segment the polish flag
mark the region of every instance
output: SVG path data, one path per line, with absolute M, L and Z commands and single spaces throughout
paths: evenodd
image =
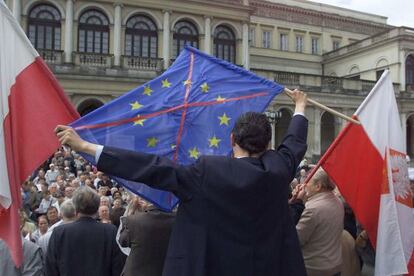
M 0 32 L 1 36 L 0 49 L 0 238 L 6 242 L 16 266 L 20 266 L 22 262 L 22 251 L 18 210 L 21 205 L 21 193 L 20 186 L 34 170 L 39 166 L 60 146 L 53 131 L 56 125 L 69 123 L 80 116 L 69 102 L 54 76 L 39 56 L 3 1 L 0 1 Z
M 414 275 L 414 261 L 413 257 L 414 241 L 414 229 L 413 196 L 409 183 L 404 139 L 392 83 L 389 72 L 385 71 L 381 78 L 353 116 L 362 124 L 349 123 L 339 135 L 322 158 L 317 167 L 322 166 L 336 184 L 345 199 L 353 209 L 358 220 L 367 232 L 372 243 L 376 249 L 375 275 L 398 275 L 405 274 Z

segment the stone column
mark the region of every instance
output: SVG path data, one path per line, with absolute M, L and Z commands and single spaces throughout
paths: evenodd
M 313 154 L 316 155 L 320 155 L 321 153 L 321 111 L 320 109 L 315 107 L 314 110 L 314 145 Z
M 403 133 L 404 149 L 407 150 L 407 119 L 407 114 L 405 113 L 401 113 L 400 116 L 402 128 Z M 410 157 L 412 158 L 411 155 Z M 407 154 L 409 154 L 408 152 Z
M 65 33 L 64 54 L 64 59 L 65 63 L 70 63 L 72 62 L 73 42 L 73 27 L 74 7 L 74 0 L 66 0 L 66 8 L 65 29 Z
M 207 16 L 205 16 L 205 39 L 204 50 L 207 54 L 211 54 L 211 17 Z
M 114 51 L 114 66 L 120 66 L 121 64 L 121 40 L 122 24 L 121 20 L 122 20 L 121 10 L 123 5 L 120 3 L 115 3 L 114 5 L 115 9 L 114 26 L 114 41 L 113 39 L 114 45 L 113 47 Z
M 164 11 L 163 26 L 163 53 L 164 69 L 166 69 L 169 67 L 170 57 L 170 13 L 172 12 L 168 11 Z
M 271 129 L 272 133 L 271 140 L 271 149 L 275 149 L 275 128 L 276 122 L 274 121 L 272 122 L 271 123 Z
M 21 21 L 21 0 L 14 0 L 13 3 L 13 15 L 19 23 L 20 25 Z
M 245 69 L 249 70 L 250 66 L 249 61 L 249 27 L 248 23 L 243 23 L 242 42 L 242 51 L 243 65 Z
M 399 56 L 400 62 L 400 91 L 406 91 L 406 80 L 405 63 L 405 52 L 406 51 L 402 50 L 400 52 L 400 58 Z

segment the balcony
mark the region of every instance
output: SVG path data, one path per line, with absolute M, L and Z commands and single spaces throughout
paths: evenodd
M 135 56 L 122 56 L 122 64 L 123 68 L 128 69 L 137 70 L 141 70 L 154 71 L 161 72 L 163 68 L 163 59 L 159 58 L 133 57 Z
M 341 78 L 329 76 L 323 76 L 321 80 L 322 88 L 321 86 L 322 91 L 331 92 L 335 92 L 340 93 L 343 88 L 343 79 Z
M 74 61 L 75 65 L 88 66 L 99 67 L 103 67 L 110 68 L 112 65 L 112 55 L 105 54 L 87 53 L 83 53 L 75 52 L 74 55 Z
M 407 84 L 406 87 L 406 92 L 408 92 L 413 93 L 414 91 L 414 84 Z
M 51 50 L 41 49 L 37 49 L 37 50 L 39 54 L 43 59 L 43 60 L 49 64 L 61 64 L 63 61 L 63 51 L 59 50 Z
M 287 72 L 275 72 L 274 75 L 274 80 L 278 83 L 288 86 L 297 86 L 299 83 L 299 74 L 294 74 Z

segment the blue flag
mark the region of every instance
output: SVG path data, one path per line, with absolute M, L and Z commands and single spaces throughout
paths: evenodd
M 237 118 L 242 114 L 249 111 L 263 112 L 274 97 L 283 91 L 284 87 L 276 83 L 260 77 L 240 67 L 208 55 L 190 47 L 186 47 L 181 53 L 172 66 L 160 76 L 133 90 L 81 118 L 73 123 L 72 127 L 77 128 L 81 137 L 91 142 L 109 146 L 155 154 L 167 157 L 179 164 L 187 165 L 194 162 L 202 155 L 228 155 L 231 151 L 230 133 Z M 142 184 L 115 178 L 118 182 L 133 192 L 141 196 L 164 210 L 171 211 L 179 201 L 173 194 L 148 187 Z M 94 158 L 86 156 L 88 160 L 94 163 Z

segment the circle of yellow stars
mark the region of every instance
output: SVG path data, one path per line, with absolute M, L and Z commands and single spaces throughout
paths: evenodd
M 208 139 L 209 147 L 212 148 L 219 148 L 219 145 L 222 140 L 213 135 L 212 137 Z M 193 147 L 188 150 L 190 158 L 198 159 L 201 154 L 197 147 Z M 147 138 L 147 147 L 152 148 L 156 147 L 160 140 L 156 137 Z M 218 116 L 219 124 L 229 126 L 230 116 L 229 118 L 225 112 L 222 116 Z M 136 102 L 129 103 L 131 110 L 137 110 L 145 106 L 138 101 L 134 101 Z M 161 88 L 171 88 L 172 83 L 167 78 L 161 81 Z M 210 88 L 207 82 L 205 82 L 200 85 L 201 92 L 205 93 L 209 93 Z M 155 91 L 148 85 L 144 87 L 143 94 L 149 96 Z M 148 119 L 140 119 L 140 115 L 138 115 L 137 120 L 133 122 L 134 127 L 136 125 L 144 126 L 144 122 Z M 192 85 L 192 81 L 188 79 L 183 81 L 183 85 Z M 227 99 L 218 95 L 215 101 L 224 101 Z M 176 149 L 176 145 L 171 143 L 171 149 L 174 150 Z

